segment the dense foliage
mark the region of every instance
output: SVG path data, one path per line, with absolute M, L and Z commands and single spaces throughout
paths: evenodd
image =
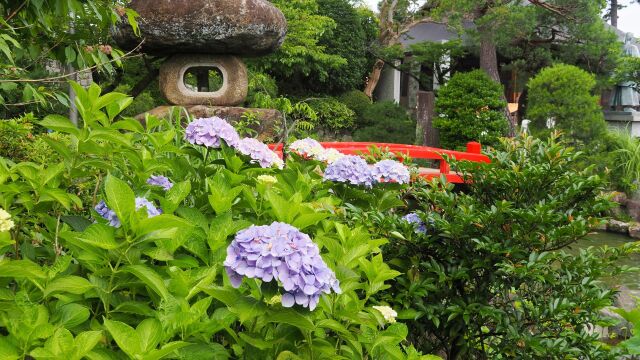
M 326 357 L 420 359 L 420 355 L 405 342 L 407 327 L 373 308 L 375 295 L 389 286 L 384 284 L 400 274 L 387 266 L 379 249 L 388 240 L 372 237 L 366 225 L 348 226 L 339 217 L 342 200 L 334 195 L 333 182 L 324 182 L 315 169 L 319 164 L 291 161 L 287 169 L 268 168 L 270 152 L 256 140 L 241 140 L 223 120 L 193 122 L 185 131 L 181 126 L 149 117 L 144 128 L 136 120 L 117 117 L 132 100 L 121 93 L 102 94 L 95 84 L 86 91 L 74 84 L 84 125 L 78 129 L 62 116 L 52 115 L 40 123 L 67 138 L 46 140 L 63 161 L 17 162 L 4 158 L 0 159 L 0 354 L 3 359 L 88 358 L 216 358 L 273 359 L 322 358 Z M 246 264 L 230 262 L 227 248 L 233 239 L 244 242 L 240 230 L 278 222 L 290 224 L 314 239 L 308 251 L 321 249 L 314 261 L 325 263 L 340 284 L 321 297 L 313 313 L 314 304 L 295 298 L 295 306 L 281 284 L 242 269 Z M 371 207 L 384 211 L 398 194 L 391 188 L 353 190 L 369 196 Z M 241 284 L 225 275 L 223 263 L 245 277 Z M 278 277 L 288 287 L 281 268 Z M 294 256 L 288 266 L 296 268 Z
M 110 27 L 122 18 L 136 28 L 136 13 L 126 8 L 118 1 L 92 0 L 87 1 L 73 0 L 66 1 L 46 0 L 41 1 L 7 1 L 0 3 L 0 16 L 3 20 L 0 30 L 0 104 L 4 105 L 0 110 L 0 117 L 9 118 L 19 114 L 26 108 L 39 109 L 58 102 L 67 102 L 63 94 L 67 89 L 65 80 L 72 75 L 62 75 L 78 69 L 89 69 L 112 74 L 115 67 L 121 63 L 123 52 L 111 46 L 111 40 L 108 32 Z
M 455 149 L 464 147 L 469 141 L 478 141 L 486 145 L 496 145 L 500 137 L 506 135 L 508 124 L 504 114 L 505 101 L 501 99 L 503 90 L 501 85 L 493 81 L 483 71 L 478 70 L 466 73 L 456 73 L 445 86 L 440 89 L 436 103 L 436 116 L 433 126 L 440 130 L 440 143 L 443 148 Z
M 445 355 L 450 359 L 572 358 L 615 359 L 617 353 L 598 341 L 598 335 L 589 331 L 594 325 L 607 323 L 598 311 L 611 303 L 615 294 L 596 280 L 621 271 L 614 263 L 620 256 L 638 246 L 631 243 L 623 249 L 582 249 L 576 256 L 564 252 L 599 222 L 598 216 L 612 205 L 600 195 L 605 187 L 602 178 L 593 174 L 592 168 L 576 167 L 579 155 L 553 137 L 547 140 L 529 138 L 505 140 L 501 150 L 490 151 L 491 164 L 458 163 L 453 168 L 471 180 L 462 192 L 436 181 L 414 192 L 416 220 L 421 226 L 410 225 L 400 218 L 395 224 L 385 217 L 372 217 L 380 232 L 399 238 L 383 248 L 393 267 L 404 274 L 394 280 L 392 289 L 386 293 L 386 300 L 404 318 L 409 320 L 410 338 L 419 348 Z
M 572 139 L 588 143 L 601 137 L 606 129 L 606 125 L 598 101 L 598 96 L 592 94 L 596 83 L 594 76 L 572 65 L 559 64 L 544 69 L 528 82 L 529 93 L 529 103 L 526 116 L 532 120 L 536 128 L 543 129 L 551 126 L 566 132 L 568 136 Z
M 374 141 L 392 143 L 409 144 L 413 144 L 415 139 L 415 121 L 410 118 L 405 109 L 392 101 L 384 101 L 375 103 L 364 109 L 358 129 L 354 133 L 354 139 L 357 141 Z

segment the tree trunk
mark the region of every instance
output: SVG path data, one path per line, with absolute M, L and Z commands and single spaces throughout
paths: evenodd
M 618 27 L 618 0 L 612 0 L 610 1 L 611 5 L 610 11 L 611 21 L 611 25 L 616 28 Z
M 480 68 L 493 80 L 500 83 L 500 77 L 498 69 L 498 65 L 497 52 L 496 46 L 493 40 L 488 36 L 481 35 L 482 37 L 480 47 Z
M 498 67 L 497 48 L 495 43 L 491 37 L 490 33 L 490 29 L 479 28 L 481 40 L 480 49 L 480 68 L 493 80 L 499 83 L 501 83 Z M 502 98 L 507 104 L 504 110 L 504 114 L 509 126 L 509 136 L 514 137 L 516 133 L 516 121 L 513 116 L 511 116 L 508 106 L 508 102 L 503 90 L 502 94 Z
M 384 61 L 378 59 L 376 62 L 370 75 L 364 91 L 369 98 L 373 98 L 373 93 L 380 79 L 381 75 L 384 65 Z
M 433 122 L 435 111 L 435 94 L 432 92 L 418 91 L 417 96 L 417 115 L 416 144 L 433 147 L 439 147 L 439 130 L 433 127 Z

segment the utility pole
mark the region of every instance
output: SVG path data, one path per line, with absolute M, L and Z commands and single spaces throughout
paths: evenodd
M 69 118 L 73 124 L 77 127 L 78 125 L 78 111 L 77 107 L 75 103 L 76 95 L 73 87 L 69 86 L 69 102 L 70 100 L 69 109 Z M 70 26 L 69 33 L 74 36 L 75 33 L 75 27 L 74 22 L 75 14 L 72 10 L 70 13 Z M 77 81 L 77 77 L 74 73 L 75 70 L 72 64 L 67 64 L 67 70 L 69 74 L 73 74 L 68 80 Z

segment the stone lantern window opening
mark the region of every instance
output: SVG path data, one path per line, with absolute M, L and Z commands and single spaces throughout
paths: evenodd
M 195 66 L 184 69 L 183 81 L 186 88 L 191 91 L 198 92 L 212 92 L 214 93 L 220 91 L 225 86 L 226 76 L 221 68 L 207 65 L 208 66 Z

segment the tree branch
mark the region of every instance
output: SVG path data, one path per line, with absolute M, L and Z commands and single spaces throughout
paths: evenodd
M 14 17 L 24 8 L 28 1 L 29 0 L 26 0 L 17 8 L 5 19 L 4 20 L 5 23 L 7 23 Z
M 99 67 L 105 64 L 112 63 L 126 58 L 135 57 L 130 55 L 139 50 L 144 42 L 144 40 L 135 47 L 135 48 L 118 59 L 113 59 L 109 61 L 92 66 L 84 69 L 54 77 L 37 79 L 0 79 L 0 83 L 14 82 L 23 83 L 46 82 L 51 82 L 55 80 L 65 79 L 82 73 L 90 71 Z M 143 56 L 141 54 L 134 56 Z

